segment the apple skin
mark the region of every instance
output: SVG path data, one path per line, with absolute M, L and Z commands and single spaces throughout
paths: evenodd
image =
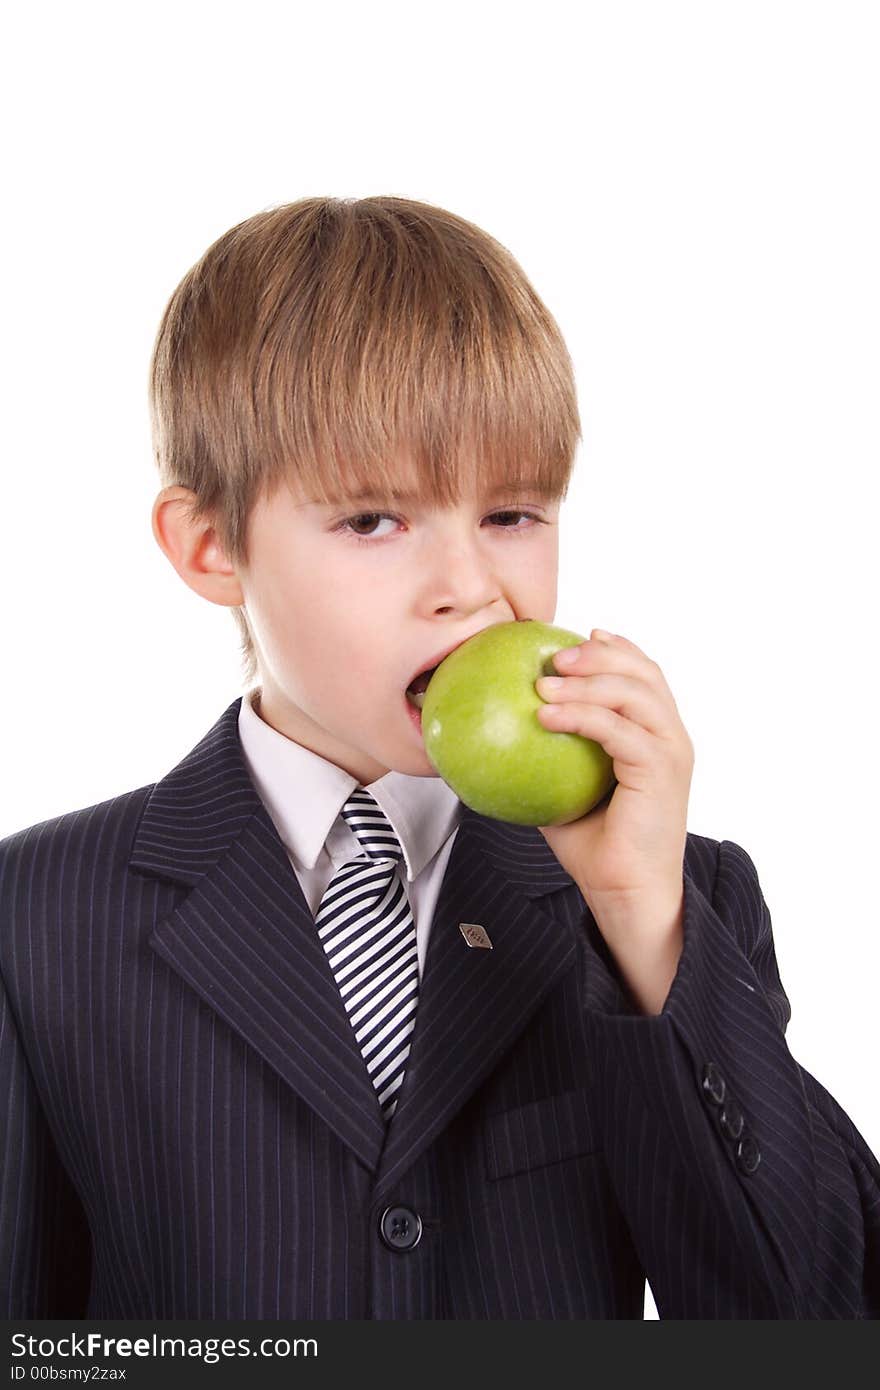
M 551 661 L 556 652 L 586 640 L 572 631 L 535 620 L 523 619 L 490 626 L 462 643 L 438 666 L 426 689 L 422 710 L 422 735 L 427 756 L 439 775 L 471 810 L 497 820 L 529 826 L 564 825 L 581 817 L 601 801 L 615 783 L 612 759 L 598 743 L 572 732 L 556 732 L 542 725 L 535 711 L 543 702 L 534 685 L 539 676 L 559 674 Z

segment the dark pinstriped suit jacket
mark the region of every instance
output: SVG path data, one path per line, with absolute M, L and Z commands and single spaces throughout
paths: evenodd
M 237 698 L 195 749 L 161 782 L 18 832 L 0 843 L 0 1106 L 0 1312 L 8 1318 L 535 1319 L 642 1318 L 646 1274 L 662 1318 L 855 1318 L 880 1316 L 880 1166 L 834 1098 L 790 1056 L 784 1036 L 790 1009 L 778 975 L 769 916 L 751 859 L 738 845 L 689 834 L 685 862 L 685 951 L 661 1015 L 638 1014 L 581 895 L 536 830 L 494 822 L 465 809 L 433 920 L 413 1044 L 397 1112 L 388 1131 L 290 861 L 240 756 Z M 381 1212 L 393 1204 L 408 1207 L 423 1220 L 421 1240 L 409 1250 L 389 1249 L 378 1234 Z M 458 923 L 482 923 L 494 949 L 468 948 Z

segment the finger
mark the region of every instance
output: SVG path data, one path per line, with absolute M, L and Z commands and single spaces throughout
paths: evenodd
M 651 734 L 633 721 L 603 706 L 578 704 L 554 705 L 542 704 L 537 711 L 539 721 L 552 732 L 575 734 L 596 741 L 615 762 L 615 773 L 620 777 L 620 767 L 629 766 L 645 770 L 649 765 L 655 745 Z
M 645 654 L 634 642 L 620 634 L 611 633 L 607 631 L 599 629 L 593 629 L 591 632 L 591 637 L 612 646 L 637 652 L 644 656 Z
M 561 687 L 553 688 L 551 678 L 539 678 L 535 683 L 537 692 L 550 707 L 573 703 L 602 705 L 631 720 L 656 736 L 669 739 L 674 733 L 676 714 L 668 699 L 643 679 L 613 674 L 595 674 L 587 676 L 570 676 L 562 679 Z
M 659 689 L 670 690 L 658 665 L 632 644 L 617 638 L 610 642 L 594 638 L 567 650 L 575 653 L 574 659 L 563 659 L 563 651 L 556 652 L 553 659 L 554 669 L 562 674 L 586 674 L 599 671 L 614 671 L 622 674 L 637 675 Z

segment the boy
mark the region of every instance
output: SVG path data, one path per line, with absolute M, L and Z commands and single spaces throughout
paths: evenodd
M 473 814 L 433 772 L 406 691 L 414 676 L 491 623 L 555 616 L 558 515 L 580 432 L 571 364 L 557 326 L 508 252 L 474 225 L 434 206 L 386 196 L 358 201 L 314 198 L 260 213 L 221 236 L 184 278 L 164 311 L 151 366 L 151 410 L 162 487 L 153 510 L 154 536 L 183 580 L 209 601 L 231 607 L 242 638 L 248 694 L 233 701 L 193 751 L 159 782 L 16 833 L 0 845 L 0 1092 L 6 1103 L 0 1214 L 0 1306 L 7 1318 L 641 1318 L 646 1275 L 662 1318 L 863 1318 L 880 1316 L 880 1165 L 837 1102 L 787 1051 L 788 1008 L 756 868 L 742 847 L 685 832 L 693 751 L 660 668 L 628 639 L 594 632 L 559 669 L 561 692 L 539 681 L 545 727 L 597 738 L 615 760 L 611 798 L 576 823 L 532 830 Z

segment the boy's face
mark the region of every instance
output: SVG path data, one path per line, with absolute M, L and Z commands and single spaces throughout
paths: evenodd
M 559 504 L 532 491 L 470 498 L 449 509 L 395 497 L 350 500 L 328 507 L 284 487 L 255 507 L 249 526 L 249 567 L 232 571 L 215 545 L 219 571 L 228 576 L 223 599 L 208 591 L 204 569 L 212 563 L 210 548 L 201 555 L 199 585 L 177 565 L 185 580 L 214 601 L 244 605 L 257 647 L 261 674 L 260 716 L 279 732 L 328 759 L 367 785 L 393 770 L 415 776 L 436 776 L 404 692 L 417 672 L 434 663 L 473 634 L 493 624 L 523 618 L 552 622 L 556 608 Z

